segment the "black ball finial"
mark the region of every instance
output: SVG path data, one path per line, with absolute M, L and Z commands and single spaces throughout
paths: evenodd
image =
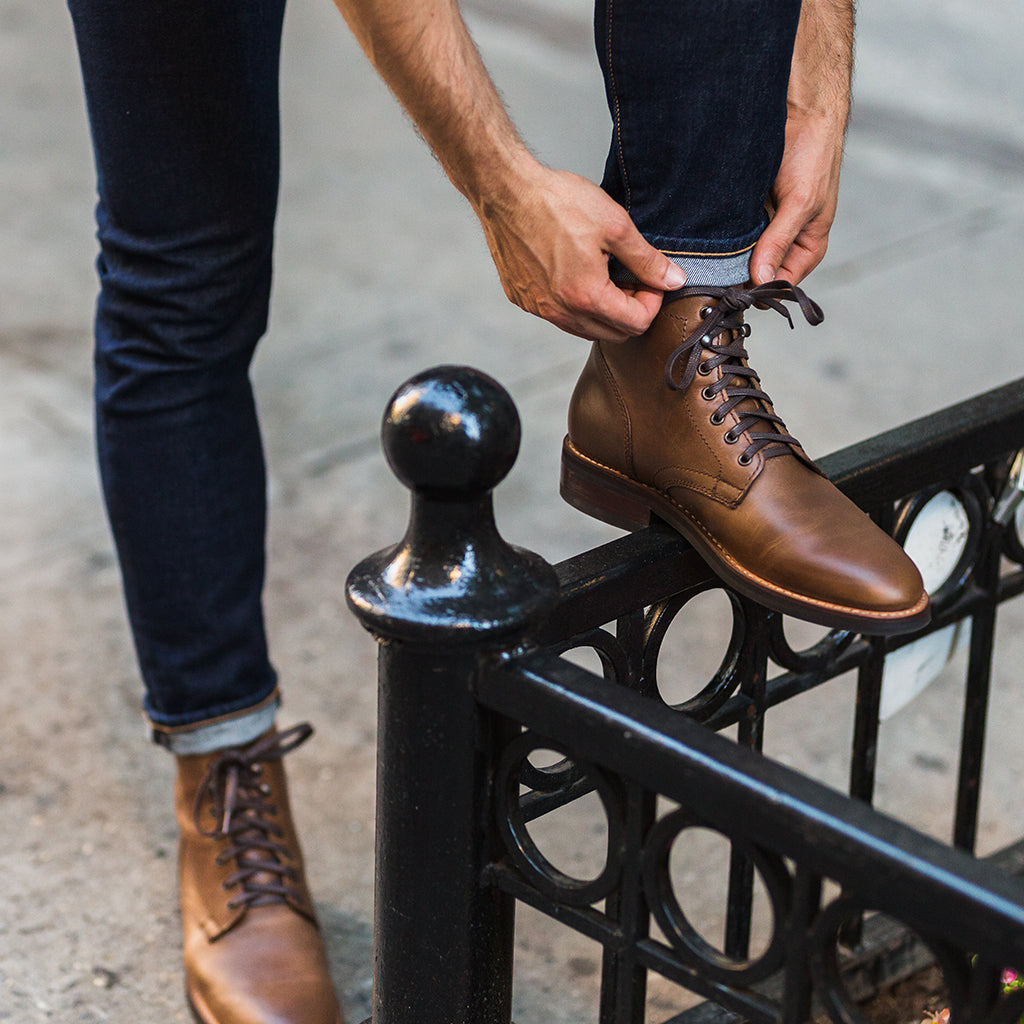
M 492 491 L 510 471 L 518 453 L 521 434 L 519 415 L 509 395 L 494 379 L 477 370 L 460 366 L 446 365 L 427 370 L 411 378 L 394 393 L 386 409 L 382 426 L 382 438 L 386 458 L 395 475 L 410 489 L 431 497 L 464 500 Z
M 519 451 L 520 419 L 511 398 L 495 380 L 469 367 L 442 366 L 414 376 L 395 392 L 384 415 L 383 440 L 386 457 L 397 477 L 413 491 L 408 528 L 402 542 L 363 560 L 350 574 L 347 589 L 349 605 L 365 626 L 378 636 L 424 644 L 492 645 L 520 634 L 552 607 L 559 589 L 554 571 L 540 556 L 505 543 L 494 522 L 492 491 L 509 472 Z

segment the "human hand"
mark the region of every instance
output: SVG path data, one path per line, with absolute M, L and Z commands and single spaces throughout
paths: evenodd
M 624 209 L 595 184 L 570 172 L 551 169 L 537 163 L 529 167 L 521 186 L 502 195 L 485 195 L 476 205 L 490 251 L 507 297 L 523 309 L 547 320 L 567 332 L 591 340 L 622 342 L 645 331 L 661 305 L 663 291 L 681 288 L 686 279 L 682 270 L 644 240 Z M 641 282 L 634 286 L 617 286 L 609 277 L 608 256 L 615 256 Z
M 827 249 L 829 234 L 836 212 L 843 143 L 843 127 L 823 115 L 791 111 L 787 122 L 785 151 L 770 197 L 774 210 L 771 220 L 752 251 L 750 262 L 751 275 L 756 285 L 780 278 L 796 285 L 820 263 Z
M 824 257 L 836 209 L 844 138 L 849 111 L 854 29 L 853 0 L 803 0 L 794 49 L 787 99 L 788 110 L 783 160 L 769 195 L 774 216 L 753 249 L 750 261 L 751 275 L 756 285 L 780 278 L 797 285 Z

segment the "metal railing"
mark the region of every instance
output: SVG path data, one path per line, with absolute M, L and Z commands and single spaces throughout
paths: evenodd
M 957 542 L 932 586 L 933 620 L 914 636 L 874 639 L 835 629 L 807 650 L 793 649 L 780 617 L 727 590 L 734 620 L 719 671 L 687 701 L 669 706 L 658 691 L 658 657 L 667 628 L 696 594 L 724 587 L 680 536 L 659 524 L 553 566 L 505 543 L 496 530 L 490 495 L 516 459 L 520 429 L 514 404 L 495 381 L 466 368 L 442 367 L 414 378 L 396 392 L 385 418 L 384 445 L 390 465 L 412 492 L 412 513 L 405 539 L 361 563 L 349 577 L 349 605 L 380 641 L 374 1024 L 509 1024 L 515 903 L 527 903 L 603 946 L 600 1024 L 642 1024 L 648 971 L 657 972 L 707 1001 L 672 1021 L 803 1021 L 822 1011 L 841 1024 L 862 1020 L 858 1003 L 881 985 L 930 961 L 941 968 L 955 1020 L 1012 1024 L 1024 1014 L 1024 993 L 1002 994 L 1001 970 L 1024 969 L 1024 843 L 982 860 L 974 856 L 995 619 L 999 604 L 1024 590 L 1024 551 L 1013 514 L 1023 473 L 1013 454 L 1024 446 L 1024 382 L 1017 382 L 838 453 L 820 463 L 836 484 L 903 542 L 923 529 L 939 504 L 952 512 Z M 948 644 L 949 632 L 969 621 L 970 636 L 953 841 L 947 846 L 871 808 L 887 659 L 918 642 Z M 852 669 L 858 678 L 849 796 L 760 754 L 765 720 L 778 705 Z M 710 830 L 729 841 L 732 850 L 724 942 L 717 948 L 688 920 L 670 859 L 694 830 Z M 530 830 L 584 796 L 597 794 L 608 842 L 599 870 L 576 878 L 549 862 Z M 755 882 L 771 909 L 769 933 L 750 951 Z M 560 656 L 578 646 L 597 650 L 604 673 L 596 676 Z M 561 759 L 543 766 L 537 752 L 554 750 Z M 735 725 L 737 741 L 715 733 Z

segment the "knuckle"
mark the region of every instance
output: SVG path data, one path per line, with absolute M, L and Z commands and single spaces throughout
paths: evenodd
M 607 226 L 607 235 L 609 241 L 616 244 L 620 244 L 632 237 L 632 224 L 627 215 L 617 213 L 609 222 Z
M 561 299 L 565 306 L 571 309 L 588 312 L 594 309 L 597 304 L 595 290 L 584 282 L 574 281 L 564 285 L 560 292 Z

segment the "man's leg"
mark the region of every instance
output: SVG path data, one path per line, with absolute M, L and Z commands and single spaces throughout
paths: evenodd
M 750 0 L 691 0 L 667 4 L 643 0 L 597 0 L 595 15 L 595 35 L 614 132 L 601 185 L 625 208 L 644 237 L 687 271 L 689 285 L 746 283 L 749 252 L 766 224 L 765 201 L 783 155 L 789 68 L 800 11 L 800 0 L 755 3 Z
M 213 719 L 252 709 L 272 698 L 276 686 L 264 640 L 262 611 L 265 481 L 261 440 L 248 377 L 249 360 L 266 325 L 278 167 L 276 76 L 282 0 L 206 4 L 157 0 L 128 5 L 72 0 L 97 166 L 100 295 L 96 315 L 96 397 L 98 445 L 104 492 L 124 576 L 126 600 L 146 687 L 146 709 L 157 731 L 169 737 Z
M 614 129 L 603 185 L 629 212 L 644 237 L 687 271 L 687 287 L 669 295 L 645 335 L 619 344 L 596 342 L 573 395 L 563 456 L 562 494 L 579 509 L 626 528 L 639 528 L 656 516 L 678 528 L 733 587 L 771 608 L 832 626 L 883 634 L 904 631 L 928 621 L 928 603 L 918 571 L 900 548 L 824 478 L 783 423 L 747 361 L 745 311 L 757 303 L 787 314 L 782 302 L 794 300 L 810 323 L 820 322 L 820 309 L 785 281 L 748 288 L 750 252 L 767 223 L 764 205 L 784 153 L 789 73 L 800 15 L 800 1 L 694 0 L 666 5 L 648 0 L 598 0 L 596 33 Z
M 96 318 L 96 398 L 98 447 L 103 487 L 122 570 L 126 601 L 146 690 L 145 706 L 157 740 L 178 755 L 177 810 L 182 832 L 181 879 L 189 997 L 206 1024 L 247 1024 L 271 1016 L 299 1024 L 330 1022 L 338 1015 L 288 813 L 281 757 L 307 734 L 273 732 L 278 693 L 264 634 L 261 598 L 264 572 L 265 474 L 260 434 L 248 373 L 252 353 L 266 326 L 278 176 L 277 71 L 284 0 L 148 0 L 134 4 L 71 0 L 97 165 L 100 293 Z

